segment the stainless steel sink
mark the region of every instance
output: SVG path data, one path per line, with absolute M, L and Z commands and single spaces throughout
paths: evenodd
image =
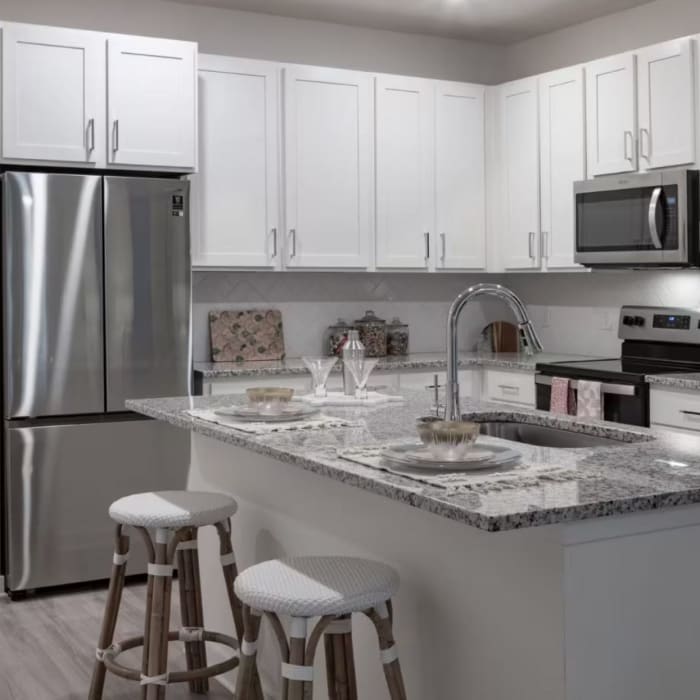
M 621 440 L 591 435 L 562 429 L 519 422 L 501 421 L 489 421 L 483 422 L 475 421 L 480 423 L 482 434 L 516 442 L 537 446 L 559 448 L 580 448 L 621 446 L 628 443 Z

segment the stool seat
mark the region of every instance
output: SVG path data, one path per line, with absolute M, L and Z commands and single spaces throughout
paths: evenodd
M 371 608 L 392 598 L 399 588 L 399 576 L 392 568 L 382 563 L 359 558 L 330 556 L 310 556 L 270 560 L 253 566 L 240 573 L 235 583 L 235 591 L 239 599 L 251 608 L 294 617 L 316 617 L 330 615 L 342 615 Z
M 112 503 L 109 509 L 109 515 L 115 522 L 125 525 L 149 528 L 170 528 L 197 527 L 216 524 L 225 520 L 237 511 L 237 502 L 225 494 L 190 491 L 162 491 L 160 492 L 147 492 L 126 496 Z

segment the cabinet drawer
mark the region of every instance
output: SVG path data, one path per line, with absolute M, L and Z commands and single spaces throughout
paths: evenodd
M 495 401 L 535 407 L 535 390 L 534 373 L 528 372 L 506 370 L 486 369 L 484 373 L 483 390 L 483 399 L 489 401 Z
M 664 389 L 656 389 L 652 387 L 650 394 L 650 421 L 652 425 L 662 425 L 700 432 L 700 392 L 690 391 L 671 391 Z

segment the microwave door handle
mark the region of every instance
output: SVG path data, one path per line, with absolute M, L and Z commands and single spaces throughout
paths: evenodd
M 663 247 L 659 235 L 657 224 L 657 214 L 662 191 L 662 187 L 655 187 L 650 200 L 648 215 L 649 230 L 654 246 L 657 250 L 661 250 Z

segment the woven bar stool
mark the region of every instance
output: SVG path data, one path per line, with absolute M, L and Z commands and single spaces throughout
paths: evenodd
M 236 501 L 222 494 L 179 491 L 137 493 L 118 500 L 111 505 L 109 515 L 117 523 L 112 572 L 88 700 L 101 700 L 107 671 L 124 678 L 140 683 L 142 700 L 163 700 L 168 683 L 188 682 L 191 692 L 204 693 L 208 692 L 208 679 L 237 667 L 240 659 L 235 655 L 223 662 L 208 667 L 205 642 L 216 642 L 237 650 L 238 641 L 229 635 L 204 629 L 197 543 L 198 527 L 214 525 L 219 535 L 221 564 L 238 639 L 242 639 L 243 631 L 242 605 L 234 593 L 234 583 L 237 571 L 230 535 L 231 531 L 230 518 L 237 510 Z M 148 555 L 147 604 L 144 635 L 115 643 L 113 639 L 122 595 L 129 551 L 129 537 L 125 534 L 127 526 L 134 529 L 142 536 Z M 173 568 L 177 556 L 182 623 L 182 629 L 174 631 L 169 630 Z M 168 672 L 168 642 L 178 640 L 185 643 L 187 671 Z M 122 652 L 139 646 L 143 647 L 141 669 L 130 668 L 118 662 L 117 658 Z M 253 679 L 253 697 L 257 700 L 263 696 L 256 673 Z
M 234 591 L 243 604 L 244 630 L 236 696 L 237 700 L 251 700 L 255 695 L 257 641 L 262 614 L 269 619 L 279 644 L 282 658 L 283 700 L 301 700 L 311 696 L 314 656 L 321 637 L 324 633 L 334 638 L 326 641 L 326 647 L 333 645 L 333 658 L 326 660 L 330 700 L 355 700 L 357 693 L 354 680 L 354 662 L 346 644 L 351 641 L 350 615 L 361 612 L 369 617 L 377 630 L 381 660 L 391 700 L 406 700 L 406 693 L 393 634 L 393 616 L 391 599 L 398 589 L 399 581 L 397 572 L 382 563 L 350 557 L 298 557 L 266 561 L 247 569 L 237 577 Z M 288 639 L 281 622 L 280 615 L 291 617 Z M 311 618 L 321 618 L 310 631 L 308 622 Z M 346 678 L 338 678 L 336 661 Z

